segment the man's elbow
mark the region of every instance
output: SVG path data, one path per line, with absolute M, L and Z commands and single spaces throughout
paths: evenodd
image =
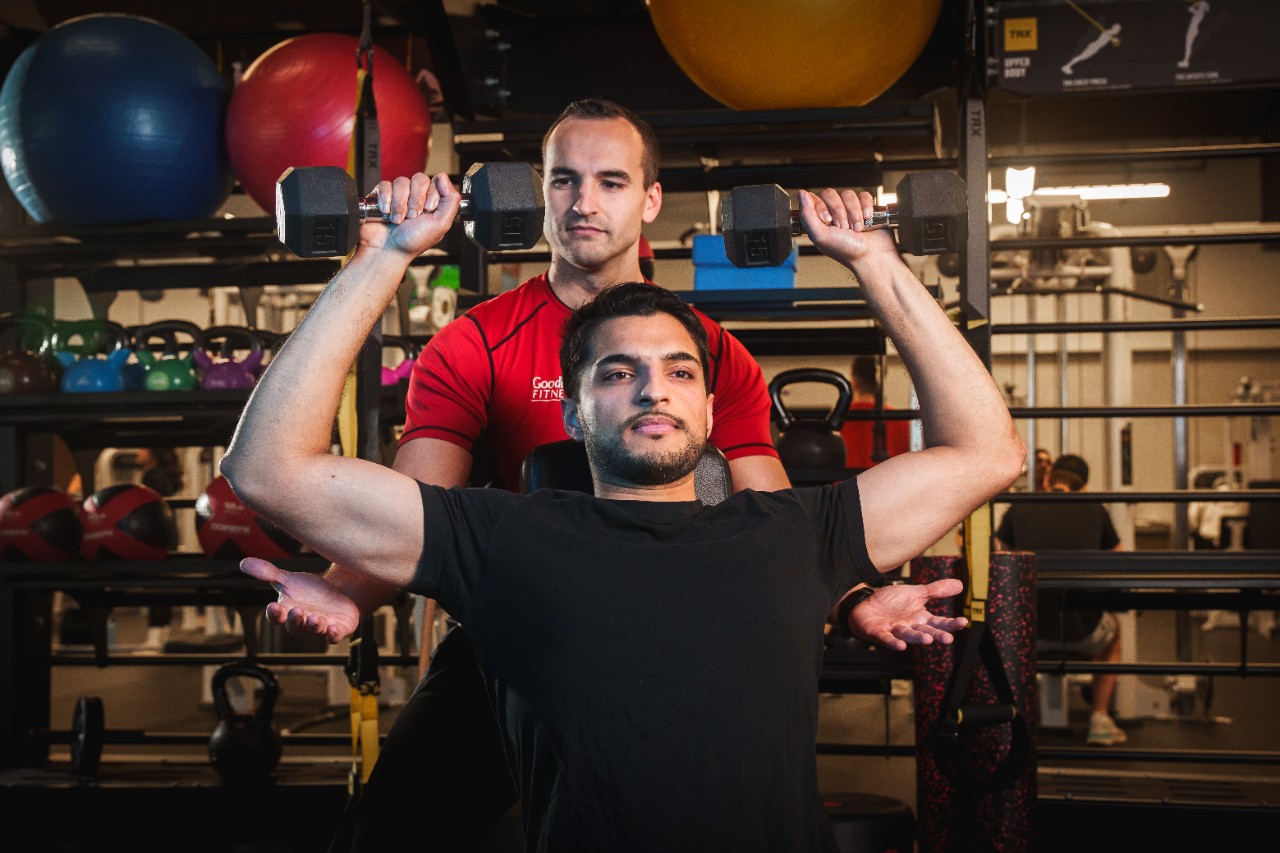
M 243 452 L 239 452 L 233 447 L 222 457 L 219 467 L 219 471 L 237 497 L 252 509 L 260 512 L 264 510 L 264 503 L 269 502 L 271 494 L 279 494 L 281 490 L 277 473 L 278 466 L 256 463 Z
M 997 490 L 1002 491 L 1010 486 L 1022 473 L 1026 460 L 1026 445 L 1011 423 L 996 453 L 998 460 L 995 466 L 998 484 Z
M 1011 424 L 1007 430 L 993 431 L 978 453 L 973 458 L 976 476 L 981 483 L 980 490 L 986 493 L 984 499 L 1006 490 L 1021 474 L 1025 464 L 1025 445 Z

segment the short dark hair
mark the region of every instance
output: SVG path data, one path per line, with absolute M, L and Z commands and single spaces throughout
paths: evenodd
M 877 359 L 872 356 L 861 355 L 854 358 L 851 365 L 851 374 L 860 389 L 868 393 L 874 393 L 879 390 L 879 383 Z
M 620 118 L 630 123 L 638 132 L 643 143 L 642 164 L 643 180 L 646 189 L 656 183 L 660 165 L 660 155 L 658 141 L 650 125 L 636 113 L 612 101 L 598 98 L 588 98 L 571 102 L 554 121 L 544 136 L 541 151 L 545 162 L 547 145 L 554 130 L 566 120 L 575 118 L 593 120 Z
M 1048 476 L 1048 483 L 1051 488 L 1058 485 L 1064 486 L 1070 491 L 1079 491 L 1085 484 L 1078 474 L 1072 471 L 1064 469 L 1052 469 Z
M 1078 477 L 1082 486 L 1088 482 L 1089 476 L 1089 466 L 1083 458 L 1074 454 L 1063 454 L 1054 461 L 1050 471 L 1066 471 Z
M 682 324 L 693 339 L 702 368 L 705 383 L 709 383 L 709 357 L 707 331 L 698 317 L 679 297 L 665 289 L 645 282 L 630 282 L 607 288 L 592 300 L 579 307 L 565 323 L 560 359 L 565 397 L 576 398 L 579 383 L 590 356 L 591 339 L 596 328 L 607 319 L 631 316 L 647 317 L 662 313 L 672 316 Z

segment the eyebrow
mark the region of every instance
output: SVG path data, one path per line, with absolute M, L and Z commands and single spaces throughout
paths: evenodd
M 632 179 L 631 173 L 624 169 L 608 169 L 595 173 L 595 177 L 627 181 Z M 575 177 L 580 175 L 579 171 L 566 167 L 555 167 L 550 170 L 549 175 L 557 177 Z
M 614 353 L 603 357 L 595 362 L 594 368 L 598 369 L 614 365 L 623 365 L 630 366 L 635 365 L 644 360 L 640 357 L 623 353 Z M 661 355 L 660 360 L 664 362 L 676 362 L 681 363 L 688 362 L 700 365 L 700 360 L 692 354 L 685 351 L 675 351 Z

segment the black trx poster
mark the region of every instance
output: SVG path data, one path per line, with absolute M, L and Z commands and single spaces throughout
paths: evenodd
M 1237 85 L 1280 81 L 1280 0 L 1031 0 L 998 4 L 994 42 L 999 87 L 1026 94 L 1127 89 L 1168 89 L 1190 86 Z

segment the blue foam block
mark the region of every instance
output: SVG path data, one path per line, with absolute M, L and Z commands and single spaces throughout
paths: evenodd
M 777 267 L 749 268 L 738 268 L 730 263 L 724 251 L 723 237 L 719 235 L 695 235 L 692 256 L 695 270 L 694 288 L 700 290 L 765 289 L 794 288 L 797 254 L 794 248 L 783 264 Z

